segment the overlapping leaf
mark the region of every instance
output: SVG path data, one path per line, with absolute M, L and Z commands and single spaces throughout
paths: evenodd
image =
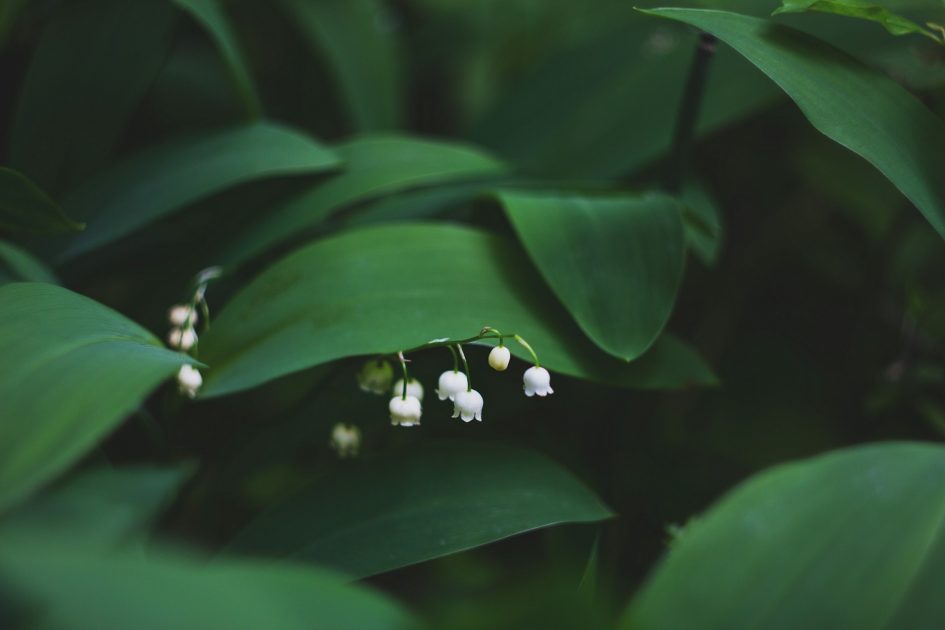
M 945 624 L 945 602 L 940 593 L 945 574 L 945 489 L 940 481 L 945 473 L 945 448 L 939 445 L 901 443 L 859 447 L 779 467 L 748 480 L 685 529 L 629 609 L 624 627 L 641 629 L 676 628 L 803 628 L 838 627 L 863 629 L 939 627 Z
M 288 501 L 262 514 L 237 535 L 231 546 L 231 550 L 304 561 L 335 568 L 354 577 L 363 577 L 485 544 L 519 533 L 559 523 L 600 521 L 612 515 L 592 492 L 558 465 L 538 454 L 508 447 L 452 443 L 433 444 L 342 471 L 325 478 Z
M 648 387 L 677 387 L 714 381 L 702 360 L 679 341 L 665 335 L 641 359 L 629 364 L 606 355 L 588 342 L 555 302 L 514 242 L 465 227 L 443 224 L 402 224 L 364 228 L 312 243 L 281 259 L 237 294 L 216 319 L 213 327 L 201 340 L 201 358 L 212 366 L 202 393 L 213 396 L 250 388 L 280 376 L 346 356 L 396 352 L 423 344 L 435 338 L 463 339 L 477 334 L 484 324 L 523 335 L 536 349 L 545 367 L 566 374 L 625 386 Z M 528 356 L 522 349 L 514 348 L 523 358 Z

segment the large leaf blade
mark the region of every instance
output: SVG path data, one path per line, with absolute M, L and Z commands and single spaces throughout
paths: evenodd
M 109 243 L 159 218 L 221 190 L 256 179 L 285 175 L 314 174 L 335 168 L 341 164 L 334 153 L 308 137 L 283 126 L 262 122 L 254 124 L 196 135 L 151 148 L 107 170 L 66 198 L 64 205 L 68 212 L 87 220 L 89 228 L 79 237 L 71 240 L 60 256 L 60 260 L 67 260 Z
M 183 354 L 166 351 L 159 341 L 141 327 L 99 303 L 51 284 L 17 283 L 0 286 L 0 344 L 4 349 L 4 360 L 0 362 L 0 399 L 3 405 L 0 420 L 0 508 L 22 498 L 72 464 L 113 429 L 155 387 L 190 359 Z
M 208 565 L 195 558 L 161 549 L 138 552 L 104 552 L 100 547 L 77 544 L 64 538 L 23 533 L 0 540 L 0 574 L 5 578 L 0 593 L 36 615 L 43 626 L 75 630 L 105 630 L 224 627 L 234 629 L 278 628 L 287 630 L 317 627 L 343 629 L 412 627 L 411 616 L 393 601 L 366 588 L 345 583 L 340 576 L 326 571 L 232 560 Z
M 433 444 L 352 469 L 347 468 L 321 480 L 296 496 L 260 515 L 237 535 L 230 550 L 303 561 L 334 568 L 354 577 L 363 577 L 472 548 L 541 527 L 570 522 L 594 522 L 613 516 L 594 494 L 568 472 L 537 453 L 502 446 L 445 443 Z
M 471 179 L 493 177 L 506 171 L 505 165 L 483 151 L 463 144 L 394 135 L 361 136 L 333 148 L 344 164 L 344 170 L 293 199 L 283 206 L 270 212 L 241 239 L 232 244 L 222 261 L 229 264 L 242 262 L 288 238 L 319 223 L 341 208 L 399 190 L 425 187 Z
M 659 336 L 670 315 L 682 276 L 685 258 L 684 232 L 679 207 L 673 199 L 658 195 L 593 197 L 504 190 L 497 194 L 517 234 L 547 283 L 573 316 L 583 331 L 603 350 L 628 362 L 641 356 Z
M 69 218 L 58 204 L 24 175 L 12 169 L 0 167 L 0 227 L 11 230 L 27 232 L 64 232 L 81 230 L 85 227 Z
M 58 4 L 34 54 L 18 99 L 11 135 L 9 156 L 11 166 L 23 172 L 45 189 L 57 194 L 74 186 L 103 165 L 112 154 L 127 123 L 160 69 L 170 45 L 174 14 L 173 6 L 163 0 L 90 0 Z
M 711 374 L 699 358 L 670 336 L 659 342 L 640 360 L 629 364 L 606 355 L 587 342 L 529 270 L 529 263 L 512 242 L 473 229 L 445 224 L 391 224 L 351 231 L 304 246 L 275 264 L 239 292 L 216 319 L 213 327 L 201 340 L 201 358 L 212 366 L 202 394 L 215 396 L 253 387 L 285 374 L 347 356 L 393 352 L 418 346 L 434 338 L 462 339 L 477 334 L 484 324 L 523 335 L 535 348 L 545 367 L 567 374 L 625 386 L 671 387 L 714 382 Z M 512 351 L 527 359 L 528 353 L 515 346 Z
M 848 55 L 813 37 L 770 21 L 722 11 L 666 8 L 646 11 L 651 14 L 684 22 L 713 34 L 739 52 L 783 89 L 797 104 L 813 126 L 823 134 L 866 159 L 893 183 L 919 210 L 940 235 L 945 236 L 945 179 L 939 175 L 940 160 L 945 151 L 945 124 L 903 88 L 890 79 L 866 67 Z
M 945 450 L 939 444 L 873 444 L 778 467 L 748 480 L 687 527 L 631 606 L 624 627 L 643 628 L 761 628 L 848 627 L 852 628 L 937 627 L 945 623 L 945 611 L 939 589 L 945 575 L 945 492 L 940 481 L 945 471 Z

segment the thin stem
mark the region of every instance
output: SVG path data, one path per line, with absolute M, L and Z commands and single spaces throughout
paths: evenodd
M 452 345 L 445 346 L 448 348 L 452 356 L 453 362 L 453 372 L 458 374 L 458 356 L 455 350 Z
M 480 332 L 480 336 L 482 336 L 491 333 L 498 336 L 499 343 L 499 347 L 504 347 L 504 337 L 500 331 L 492 327 L 486 327 L 483 328 Z
M 708 72 L 709 63 L 715 50 L 716 37 L 702 32 L 692 61 L 676 123 L 672 152 L 665 186 L 667 191 L 674 194 L 680 191 L 688 169 L 696 125 L 704 93 L 704 88 Z
M 467 391 L 472 391 L 471 382 L 471 377 L 469 368 L 467 360 L 461 346 L 457 343 L 455 347 L 462 360 L 467 378 Z
M 406 364 L 406 360 L 403 352 L 399 352 L 398 355 L 402 369 L 403 375 L 402 400 L 406 400 L 407 394 L 407 386 L 409 378 Z
M 516 334 L 513 338 L 528 351 L 531 355 L 534 361 L 536 367 L 540 367 L 540 363 L 536 353 L 530 345 L 520 336 Z

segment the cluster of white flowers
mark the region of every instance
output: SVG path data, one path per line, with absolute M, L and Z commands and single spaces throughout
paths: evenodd
M 478 336 L 461 342 L 451 342 L 447 339 L 435 339 L 419 349 L 437 346 L 447 346 L 454 353 L 454 368 L 440 374 L 436 394 L 440 401 L 450 400 L 454 405 L 452 417 L 468 422 L 475 420 L 481 421 L 484 402 L 482 394 L 471 387 L 467 360 L 462 350 L 462 343 L 488 338 L 498 339 L 500 343 L 489 352 L 488 364 L 495 370 L 504 371 L 508 368 L 512 355 L 504 343 L 505 337 L 512 337 L 530 352 L 536 363 L 523 374 L 523 389 L 526 396 L 546 396 L 553 393 L 550 383 L 550 374 L 546 368 L 541 367 L 533 350 L 519 335 L 503 335 L 491 327 L 485 327 Z M 392 425 L 404 427 L 419 426 L 422 414 L 423 386 L 416 380 L 407 376 L 407 359 L 400 352 L 398 356 L 404 374 L 403 378 L 394 383 L 388 407 Z M 390 363 L 382 359 L 367 362 L 358 373 L 358 383 L 362 390 L 374 393 L 382 393 L 390 388 L 394 370 Z M 465 371 L 459 370 L 459 358 L 461 358 Z
M 204 330 L 209 329 L 209 309 L 205 297 L 208 283 L 221 275 L 222 271 L 219 267 L 210 267 L 198 273 L 195 279 L 195 290 L 190 303 L 173 305 L 168 311 L 167 318 L 171 326 L 166 340 L 171 348 L 196 355 L 198 339 L 196 327 L 200 319 L 196 308 L 201 307 L 206 320 L 203 324 Z M 202 376 L 197 368 L 188 364 L 181 367 L 177 375 L 178 388 L 180 392 L 190 398 L 195 398 L 203 382 Z

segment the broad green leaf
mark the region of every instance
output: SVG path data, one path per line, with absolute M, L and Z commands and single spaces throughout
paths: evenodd
M 129 537 L 143 532 L 168 504 L 191 472 L 187 466 L 162 468 L 154 467 L 102 468 L 86 472 L 67 481 L 62 485 L 33 497 L 0 522 L 0 539 L 20 533 L 55 532 L 66 535 L 73 541 L 81 540 L 84 545 L 97 544 L 112 546 L 129 541 Z
M 711 33 L 734 48 L 765 73 L 795 101 L 808 119 L 821 133 L 865 158 L 891 181 L 922 213 L 941 236 L 945 237 L 945 178 L 940 176 L 941 155 L 945 155 L 945 123 L 894 81 L 867 68 L 848 55 L 819 40 L 795 30 L 760 19 L 721 11 L 678 9 L 655 9 L 647 13 L 684 22 Z
M 60 283 L 52 271 L 29 253 L 8 242 L 0 240 L 0 284 L 5 284 L 11 282 L 44 282 L 54 284 Z
M 775 468 L 755 476 L 725 496 L 705 514 L 690 523 L 632 603 L 623 627 L 632 628 L 745 628 L 856 628 L 862 630 L 889 628 L 932 628 L 945 626 L 945 601 L 940 594 L 945 572 L 945 449 L 941 445 L 910 443 L 883 443 L 844 450 Z
M 255 86 L 232 25 L 224 9 L 219 0 L 174 0 L 176 4 L 192 15 L 206 30 L 214 41 L 219 52 L 229 71 L 236 89 L 250 118 L 257 118 L 261 115 L 262 107 Z
M 656 195 L 637 196 L 623 195 L 593 197 L 562 193 L 550 193 L 504 190 L 497 194 L 514 229 L 546 282 L 573 316 L 581 329 L 602 349 L 618 358 L 630 361 L 642 355 L 658 337 L 670 315 L 682 276 L 685 257 L 684 231 L 678 204 L 672 198 Z
M 392 352 L 415 347 L 437 338 L 463 339 L 477 334 L 485 324 L 507 333 L 520 333 L 533 345 L 546 368 L 570 375 L 626 386 L 671 387 L 714 382 L 711 373 L 696 355 L 673 338 L 665 338 L 639 361 L 629 364 L 604 354 L 588 342 L 530 270 L 530 264 L 513 242 L 469 228 L 442 224 L 396 224 L 354 230 L 310 244 L 283 258 L 242 289 L 221 312 L 212 329 L 201 339 L 201 358 L 211 365 L 202 394 L 215 396 L 250 388 L 280 376 L 343 357 Z M 529 355 L 517 346 L 511 349 L 523 358 Z
M 21 10 L 26 6 L 28 0 L 5 0 L 0 6 L 0 48 L 3 47 Z
M 403 115 L 403 105 L 401 57 L 395 30 L 390 22 L 393 18 L 384 4 L 375 0 L 279 0 L 278 3 L 297 27 L 316 56 L 323 58 L 334 77 L 355 131 L 378 131 L 399 128 Z
M 339 145 L 334 149 L 344 163 L 344 170 L 327 181 L 320 182 L 282 207 L 269 212 L 261 222 L 247 231 L 245 237 L 232 245 L 221 261 L 230 264 L 244 261 L 287 238 L 298 235 L 300 231 L 317 224 L 340 208 L 394 191 L 478 178 L 493 177 L 505 171 L 505 166 L 486 153 L 462 144 L 395 136 L 367 136 Z
M 22 171 L 44 188 L 56 194 L 69 189 L 103 165 L 111 155 L 127 122 L 161 67 L 170 44 L 174 13 L 173 6 L 164 0 L 87 0 L 57 3 L 52 19 L 42 34 L 18 97 L 9 153 L 10 165 Z
M 613 516 L 592 492 L 560 466 L 536 453 L 504 446 L 449 442 L 433 444 L 346 469 L 325 477 L 286 502 L 261 514 L 236 536 L 229 550 L 303 561 L 334 568 L 355 577 L 364 577 L 468 549 L 541 527 L 568 522 L 594 522 Z
M 690 32 L 634 19 L 574 48 L 563 50 L 536 66 L 506 91 L 493 108 L 476 122 L 469 136 L 527 172 L 572 177 L 618 178 L 659 158 L 669 151 L 684 82 L 697 40 Z M 730 50 L 720 50 L 712 62 L 697 132 L 703 136 L 778 101 L 781 96 L 763 75 Z
M 886 7 L 864 0 L 782 0 L 782 6 L 775 10 L 773 14 L 792 13 L 801 13 L 809 11 L 816 11 L 864 19 L 879 23 L 892 35 L 921 34 L 939 43 L 944 43 L 945 32 L 938 34 L 906 18 L 891 11 Z
M 57 232 L 82 230 L 85 226 L 70 219 L 63 211 L 58 204 L 24 175 L 12 169 L 0 167 L 0 228 L 28 232 Z
M 60 260 L 67 260 L 118 239 L 172 212 L 227 188 L 256 179 L 285 175 L 313 174 L 338 167 L 340 162 L 334 153 L 310 138 L 288 128 L 266 122 L 205 133 L 170 142 L 144 151 L 105 171 L 65 199 L 64 206 L 68 212 L 87 220 L 89 228 L 79 237 L 71 240 L 60 256 Z
M 84 546 L 65 539 L 33 534 L 0 539 L 0 594 L 15 602 L 19 599 L 27 613 L 37 616 L 28 627 L 58 628 L 62 630 L 163 630 L 169 628 L 225 628 L 233 630 L 329 628 L 333 629 L 402 628 L 414 626 L 410 615 L 391 600 L 364 587 L 345 583 L 339 575 L 314 569 L 231 560 L 209 565 L 198 559 L 165 550 L 149 549 L 147 554 L 115 551 L 107 552 L 96 546 Z
M 0 417 L 0 509 L 22 498 L 73 464 L 123 420 L 151 390 L 191 359 L 182 354 L 165 350 L 159 340 L 130 320 L 96 302 L 55 285 L 38 283 L 17 283 L 0 286 L 0 343 L 4 358 L 0 363 L 0 399 L 3 413 Z

